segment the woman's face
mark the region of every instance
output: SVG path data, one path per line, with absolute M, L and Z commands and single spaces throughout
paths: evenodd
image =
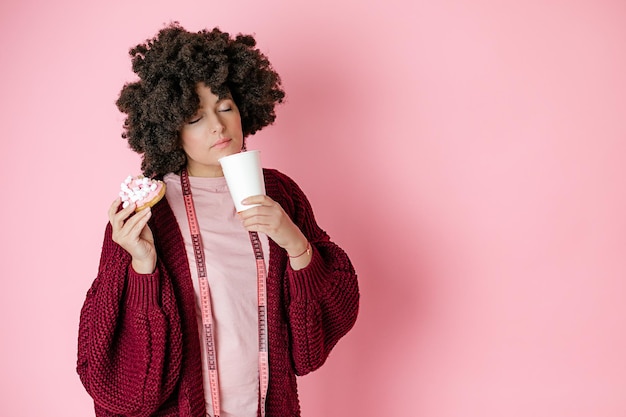
M 232 99 L 227 97 L 221 99 L 212 93 L 209 87 L 200 82 L 197 87 L 200 103 L 199 108 L 192 118 L 185 123 L 180 133 L 183 149 L 187 156 L 187 168 L 190 176 L 207 177 L 216 177 L 223 176 L 222 170 L 218 160 L 222 157 L 240 152 L 243 144 L 243 137 L 240 114 L 236 105 Z

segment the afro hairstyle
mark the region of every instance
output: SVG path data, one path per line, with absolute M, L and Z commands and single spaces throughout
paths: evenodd
M 230 95 L 239 108 L 244 138 L 273 123 L 275 119 L 275 104 L 282 103 L 285 96 L 279 75 L 275 72 L 265 55 L 256 48 L 256 41 L 252 36 L 240 34 L 234 38 L 217 28 L 191 33 L 175 22 L 158 31 L 155 37 L 130 49 L 133 70 L 140 80 L 124 84 L 116 104 L 119 110 L 126 115 L 123 127 L 122 137 L 127 140 L 131 149 L 142 155 L 142 170 L 144 175 L 151 177 L 162 176 L 171 172 L 178 172 L 186 165 L 186 156 L 180 143 L 179 133 L 184 123 L 189 120 L 198 109 L 200 101 L 196 90 L 198 83 L 204 83 L 220 98 Z

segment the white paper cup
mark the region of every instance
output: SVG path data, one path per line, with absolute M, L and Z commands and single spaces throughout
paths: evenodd
M 241 204 L 241 201 L 248 197 L 258 195 L 266 195 L 263 173 L 260 158 L 260 151 L 256 150 L 252 150 L 230 155 L 219 159 L 229 190 L 237 211 L 240 212 L 258 205 L 259 204 L 245 205 Z

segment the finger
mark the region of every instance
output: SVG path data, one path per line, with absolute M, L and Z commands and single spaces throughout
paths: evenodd
M 134 256 L 137 254 L 136 251 L 141 244 L 142 246 L 142 240 L 153 241 L 148 238 L 151 234 L 147 223 L 150 217 L 150 213 L 141 215 L 133 216 L 132 221 L 127 222 L 122 229 L 113 234 L 113 241 L 117 243 Z M 145 235 L 146 239 L 143 238 Z
M 238 212 L 239 217 L 244 220 L 256 216 L 260 214 L 260 210 L 263 206 L 255 206 L 246 209 L 240 212 Z
M 271 206 L 274 202 L 271 198 L 265 195 L 258 195 L 254 196 L 248 197 L 243 200 L 242 199 L 242 204 L 247 205 L 255 204 L 259 204 L 265 206 Z
M 280 222 L 280 213 L 270 208 L 262 206 L 257 206 L 239 213 L 240 219 L 244 225 L 248 225 L 256 223 L 267 225 Z
M 109 208 L 108 213 L 109 220 L 110 219 L 117 213 L 118 209 L 119 206 L 121 202 L 121 198 L 119 197 L 114 200 Z
M 129 206 L 118 211 L 119 205 L 122 199 L 118 198 L 114 202 L 109 209 L 109 219 L 111 223 L 114 228 L 119 228 L 123 225 L 125 220 L 133 213 L 136 205 L 132 202 Z
M 238 213 L 242 219 L 246 219 L 255 216 L 272 216 L 276 215 L 280 216 L 284 211 L 280 205 L 269 197 L 261 195 L 247 198 L 243 200 L 248 204 L 257 204 L 257 205 L 246 209 Z
M 260 226 L 267 227 L 271 226 L 272 222 L 271 221 L 271 217 L 267 216 L 255 216 L 243 219 L 242 220 L 242 225 L 246 228 L 254 226 Z
M 257 232 L 267 234 L 268 236 L 270 235 L 269 230 L 267 225 L 256 223 L 251 223 L 253 224 L 244 225 L 244 229 L 247 231 L 252 232 Z
M 149 220 L 151 216 L 151 209 L 147 208 L 142 210 L 131 217 L 125 222 L 122 228 L 122 234 L 128 236 L 132 236 L 133 238 L 137 238 Z

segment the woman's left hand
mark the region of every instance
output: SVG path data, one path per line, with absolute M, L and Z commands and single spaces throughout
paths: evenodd
M 297 264 L 302 267 L 302 260 L 307 264 L 310 262 L 310 251 L 307 251 L 309 243 L 307 239 L 298 227 L 293 222 L 278 203 L 269 197 L 264 195 L 259 195 L 244 199 L 243 204 L 259 204 L 259 205 L 243 211 L 239 213 L 246 230 L 264 233 L 282 248 L 286 250 L 291 259 L 292 266 L 295 266 L 293 261 L 298 260 Z

